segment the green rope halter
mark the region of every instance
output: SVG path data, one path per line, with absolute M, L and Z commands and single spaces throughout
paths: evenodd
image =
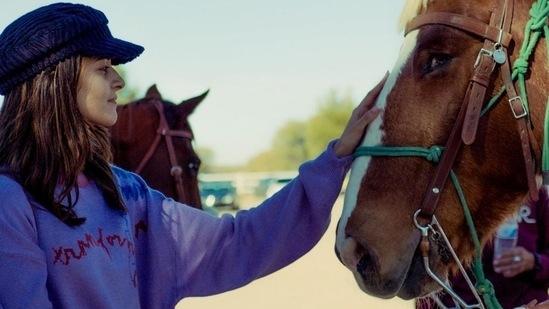
M 527 22 L 524 33 L 524 40 L 517 59 L 514 61 L 512 76 L 513 82 L 518 79 L 519 91 L 523 102 L 529 115 L 527 96 L 525 82 L 525 76 L 528 71 L 529 65 L 529 59 L 542 34 L 547 38 L 549 37 L 549 28 L 547 25 L 547 19 L 549 16 L 549 0 L 539 0 L 533 4 L 530 10 L 531 19 Z M 472 266 L 473 273 L 477 281 L 475 287 L 478 293 L 483 296 L 487 308 L 494 309 L 500 309 L 502 308 L 495 296 L 494 288 L 491 282 L 485 277 L 482 265 L 482 250 L 470 211 L 457 177 L 453 170 L 450 170 L 450 176 L 461 204 L 467 224 L 471 234 L 475 249 L 475 256 Z M 432 162 L 438 163 L 444 147 L 434 145 L 429 148 L 418 147 L 366 146 L 357 147 L 354 157 L 369 156 L 409 157 L 414 156 L 423 157 Z M 549 117 L 549 109 L 546 109 L 544 132 L 544 137 L 542 161 L 542 170 L 545 171 L 549 170 L 549 127 L 547 124 Z M 496 104 L 505 91 L 505 87 L 502 88 L 489 102 L 483 110 L 481 114 L 483 115 Z M 549 51 L 549 40 L 546 40 L 547 51 Z

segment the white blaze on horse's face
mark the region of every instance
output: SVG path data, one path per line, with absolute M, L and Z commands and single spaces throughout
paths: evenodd
M 356 266 L 360 257 L 355 255 L 354 251 L 356 242 L 348 237 L 345 232 L 345 228 L 348 220 L 356 205 L 359 188 L 363 177 L 367 172 L 371 157 L 370 156 L 358 157 L 354 162 L 351 171 L 349 182 L 346 188 L 345 195 L 345 200 L 342 214 L 338 226 L 336 238 L 336 248 L 339 253 L 342 262 L 354 273 L 356 272 Z M 418 31 L 413 31 L 406 36 L 396 63 L 383 88 L 375 104 L 383 110 L 386 104 L 386 98 L 393 88 L 402 68 L 406 63 L 415 47 L 417 35 Z M 363 140 L 360 146 L 374 146 L 381 145 L 383 134 L 382 126 L 383 124 L 383 112 L 379 117 L 370 124 Z M 357 280 L 360 286 L 362 280 Z

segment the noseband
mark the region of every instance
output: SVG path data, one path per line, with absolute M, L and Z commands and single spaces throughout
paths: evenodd
M 156 151 L 163 136 L 167 147 L 170 163 L 171 165 L 170 174 L 173 178 L 175 182 L 175 187 L 177 196 L 176 200 L 183 203 L 186 202 L 186 198 L 182 176 L 183 171 L 182 166 L 178 164 L 173 144 L 172 137 L 176 137 L 185 138 L 192 142 L 193 137 L 192 132 L 185 130 L 173 130 L 169 128 L 164 112 L 163 104 L 158 100 L 154 100 L 153 103 L 159 114 L 159 125 L 156 132 L 156 137 L 136 169 L 135 172 L 139 174 L 143 169 Z

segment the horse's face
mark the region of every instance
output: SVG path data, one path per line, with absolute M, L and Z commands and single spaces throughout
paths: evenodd
M 344 209 L 338 226 L 336 248 L 339 258 L 353 273 L 358 284 L 365 292 L 383 298 L 399 297 L 409 299 L 425 295 L 440 288 L 427 274 L 418 248 L 421 234 L 414 222 L 414 215 L 421 206 L 437 165 L 421 157 L 376 157 L 358 157 L 354 162 L 346 192 Z M 473 66 L 484 41 L 461 30 L 439 25 L 427 25 L 406 34 L 398 59 L 376 103 L 384 112 L 371 124 L 363 141 L 362 146 L 411 146 L 427 148 L 436 145 L 445 146 L 459 113 L 473 70 Z M 481 243 L 485 243 L 497 225 L 521 202 L 527 190 L 525 169 L 516 122 L 505 100 L 481 118 L 475 142 L 460 149 L 452 168 L 460 183 L 472 215 Z M 447 181 L 442 190 L 435 217 L 449 237 L 452 247 L 463 261 L 469 261 L 474 251 L 471 235 L 465 222 L 463 210 L 451 181 Z M 437 0 L 430 3 L 419 12 L 441 11 L 457 13 L 488 23 L 493 1 L 449 1 Z M 454 262 L 442 263 L 436 243 L 432 241 L 429 256 L 430 267 L 443 281 L 456 266 Z M 487 97 L 500 89 L 502 82 L 499 76 L 488 90 Z M 524 21 L 517 20 L 518 27 L 523 27 Z M 539 107 L 531 106 L 532 114 Z M 517 6 L 514 10 L 529 10 Z M 522 28 L 513 30 L 513 34 L 520 32 Z M 424 220 L 421 225 L 431 223 Z
M 148 185 L 181 202 L 194 207 L 201 208 L 201 203 L 197 177 L 200 160 L 193 147 L 192 139 L 193 135 L 188 117 L 205 97 L 207 92 L 200 96 L 176 104 L 163 100 L 154 86 L 149 89 L 145 98 L 118 107 L 118 121 L 111 129 L 111 140 L 114 152 L 114 162 L 123 168 L 137 172 L 144 178 Z M 174 177 L 174 167 L 181 172 L 181 185 L 176 184 L 179 180 Z M 164 117 L 166 126 L 165 130 L 161 129 L 162 123 L 160 118 Z M 165 138 L 170 135 L 171 142 Z

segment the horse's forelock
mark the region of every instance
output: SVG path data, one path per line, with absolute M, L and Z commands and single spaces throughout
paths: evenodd
M 425 9 L 431 0 L 407 0 L 399 18 L 398 28 L 399 32 L 404 30 L 406 25 L 410 20 L 419 15 L 420 12 Z

